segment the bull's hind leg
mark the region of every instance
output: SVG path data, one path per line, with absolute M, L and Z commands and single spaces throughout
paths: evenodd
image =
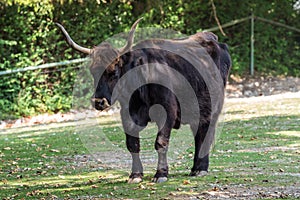
M 208 171 L 209 163 L 209 153 L 211 145 L 212 144 L 215 132 L 215 127 L 216 126 L 211 123 L 206 123 L 199 126 L 198 129 L 193 130 L 197 130 L 194 134 L 195 148 L 194 163 L 191 171 L 190 176 L 203 176 L 207 175 Z
M 168 173 L 167 153 L 168 149 L 169 140 L 171 129 L 172 128 L 164 128 L 160 131 L 159 131 L 157 136 L 155 144 L 155 148 L 157 151 L 158 155 L 158 159 L 157 170 L 153 180 L 154 182 L 161 183 L 167 181 Z
M 129 177 L 128 183 L 138 183 L 142 181 L 143 173 L 143 169 L 142 162 L 141 162 L 139 154 L 140 150 L 140 140 L 138 136 L 139 135 L 135 136 L 128 134 L 126 134 L 126 142 L 127 148 L 129 151 L 132 157 L 132 165 L 131 174 Z
M 166 92 L 162 94 L 167 95 L 168 99 L 162 102 L 169 102 L 158 108 L 163 110 L 159 110 L 153 109 L 154 112 L 150 112 L 150 117 L 152 121 L 155 121 L 159 129 L 155 143 L 155 148 L 158 154 L 158 159 L 157 170 L 155 175 L 153 181 L 157 183 L 161 183 L 167 181 L 168 174 L 168 170 L 167 153 L 169 144 L 170 134 L 173 127 L 177 128 L 179 127 L 178 122 L 179 124 L 178 119 L 179 118 L 178 113 L 177 101 L 175 97 L 171 96 L 175 98 L 171 98 L 170 99 Z

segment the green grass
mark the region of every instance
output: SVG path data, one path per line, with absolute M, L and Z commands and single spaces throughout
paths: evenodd
M 154 147 L 156 128 L 152 125 L 142 132 L 142 148 L 144 159 L 145 174 L 144 181 L 139 184 L 126 184 L 130 169 L 129 156 L 125 148 L 123 132 L 118 119 L 114 117 L 104 117 L 78 122 L 71 122 L 1 130 L 0 137 L 0 199 L 38 199 L 65 198 L 76 199 L 80 198 L 117 199 L 172 199 L 207 198 L 211 199 L 224 197 L 257 199 L 270 198 L 280 198 L 291 199 L 300 198 L 300 98 L 254 98 L 254 99 L 228 100 L 225 105 L 226 111 L 225 119 L 220 127 L 221 132 L 217 136 L 217 140 L 212 152 L 210 170 L 209 175 L 204 177 L 189 177 L 188 174 L 192 165 L 193 140 L 190 130 L 185 126 L 178 130 L 172 132 L 171 144 L 169 153 L 170 167 L 169 179 L 166 183 L 155 184 L 150 181 L 155 172 L 156 158 Z M 96 159 L 91 154 L 95 155 Z

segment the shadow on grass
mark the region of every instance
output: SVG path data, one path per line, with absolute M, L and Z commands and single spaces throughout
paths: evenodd
M 37 130 L 39 129 L 20 131 L 14 134 L 12 129 L 7 135 L 4 131 L 0 136 L 0 156 L 2 161 L 0 175 L 2 182 L 0 186 L 2 199 L 8 198 L 18 194 L 17 198 L 39 198 L 56 196 L 60 198 L 77 197 L 122 198 L 161 198 L 170 197 L 170 193 L 194 195 L 216 185 L 231 186 L 243 184 L 251 187 L 255 185 L 259 187 L 285 186 L 289 184 L 295 184 L 299 178 L 294 174 L 298 173 L 300 142 L 299 144 L 300 128 L 299 115 L 288 115 L 284 116 L 265 116 L 242 120 L 233 120 L 225 122 L 223 129 L 217 140 L 211 158 L 211 173 L 206 177 L 187 177 L 192 163 L 192 158 L 189 156 L 193 150 L 192 142 L 192 135 L 189 129 L 184 128 L 171 135 L 173 143 L 183 144 L 182 150 L 173 155 L 173 160 L 170 164 L 170 171 L 169 182 L 162 184 L 152 184 L 151 180 L 155 170 L 147 171 L 143 183 L 129 186 L 126 182 L 128 175 L 129 168 L 107 170 L 103 169 L 91 168 L 88 164 L 79 168 L 74 161 L 65 162 L 65 157 L 85 153 L 86 149 L 73 131 L 74 126 Z M 114 126 L 114 121 L 104 122 L 104 133 L 113 145 L 124 141 L 124 135 L 120 130 L 112 131 L 120 126 Z M 86 131 L 98 130 L 97 124 L 86 124 Z M 154 146 L 151 144 L 146 147 L 152 151 Z M 37 171 L 44 172 L 37 176 Z M 154 143 L 154 138 L 148 141 Z M 25 172 L 26 167 L 31 169 Z M 189 138 L 188 142 L 182 141 Z M 50 170 L 48 166 L 54 166 Z

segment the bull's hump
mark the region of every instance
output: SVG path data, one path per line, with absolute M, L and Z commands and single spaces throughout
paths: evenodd
M 190 38 L 186 38 L 184 39 L 151 39 L 142 41 L 135 45 L 134 49 L 137 50 L 137 49 L 152 48 L 166 50 L 174 49 L 187 48 L 199 48 L 203 47 L 195 40 Z

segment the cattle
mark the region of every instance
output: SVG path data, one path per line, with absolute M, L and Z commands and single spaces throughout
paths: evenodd
M 140 143 L 139 132 L 146 127 L 149 122 L 154 121 L 159 127 L 154 146 L 158 154 L 157 170 L 152 181 L 159 183 L 167 181 L 169 171 L 168 169 L 167 154 L 171 130 L 180 128 L 180 124 L 188 124 L 193 132 L 195 147 L 193 166 L 190 173 L 191 176 L 203 176 L 208 173 L 210 149 L 214 141 L 216 125 L 223 106 L 224 98 L 224 92 L 231 65 L 231 60 L 228 48 L 226 44 L 218 42 L 218 37 L 210 32 L 199 32 L 193 35 L 179 39 L 149 39 L 141 41 L 134 45 L 134 33 L 141 18 L 132 25 L 125 47 L 115 48 L 106 41 L 91 49 L 80 46 L 73 41 L 62 25 L 58 24 L 70 46 L 76 50 L 89 55 L 91 62 L 90 71 L 94 79 L 94 94 L 91 99 L 94 108 L 101 111 L 105 110 L 117 101 L 120 101 L 122 123 L 126 138 L 126 146 L 132 157 L 132 169 L 127 183 L 138 183 L 142 181 L 143 175 L 143 166 L 140 157 Z

